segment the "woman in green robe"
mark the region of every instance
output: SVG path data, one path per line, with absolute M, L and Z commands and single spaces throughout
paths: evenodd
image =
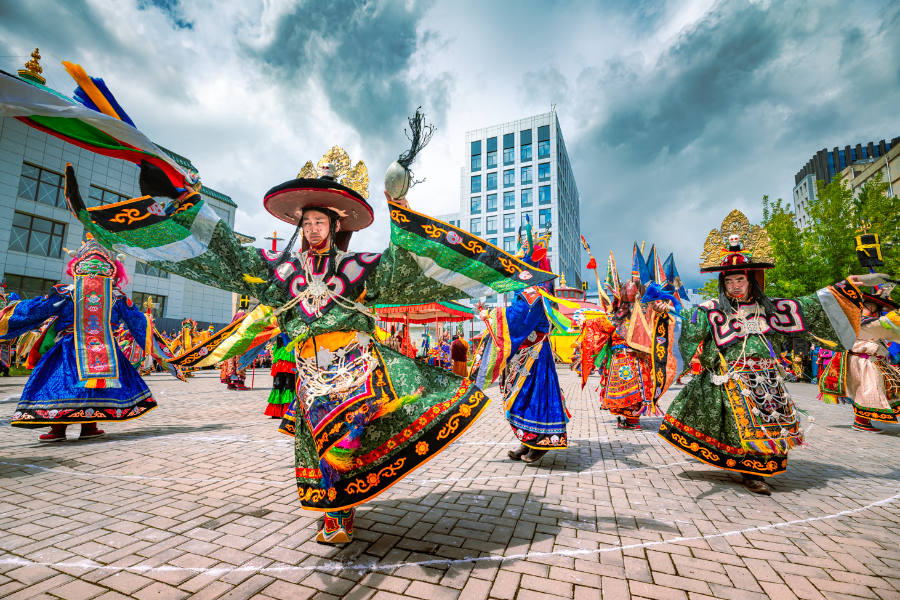
M 792 336 L 804 336 L 838 350 L 851 347 L 859 331 L 861 296 L 858 285 L 876 283 L 877 275 L 855 276 L 810 295 L 795 299 L 769 299 L 764 292 L 764 270 L 773 267 L 771 263 L 754 262 L 751 253 L 743 248 L 737 235 L 732 235 L 726 248 L 720 251 L 717 264 L 706 266 L 700 272 L 719 272 L 719 298 L 682 311 L 683 325 L 679 341 L 681 356 L 693 356 L 702 343 L 699 362 L 703 370 L 687 384 L 670 405 L 658 434 L 678 449 L 710 465 L 741 473 L 744 485 L 752 492 L 767 495 L 772 492 L 763 479 L 786 471 L 788 451 L 804 443 L 798 414 L 784 382 L 784 372 L 777 358 L 781 348 L 788 347 Z
M 384 254 L 347 252 L 350 234 L 372 224 L 374 212 L 366 200 L 368 180 L 359 163 L 351 170 L 344 151 L 336 146 L 319 164 L 319 178 L 310 162 L 300 177 L 273 188 L 265 195 L 264 206 L 274 216 L 298 227 L 285 253 L 242 246 L 226 223 L 195 192 L 177 190 L 144 163 L 141 178 L 145 196 L 109 207 L 84 208 L 71 167 L 67 168 L 66 194 L 72 211 L 102 243 L 157 267 L 214 287 L 253 297 L 272 309 L 280 330 L 291 338 L 297 367 L 298 389 L 292 412 L 296 421 L 282 424 L 295 436 L 296 479 L 302 507 L 327 513 L 317 541 L 342 544 L 352 539 L 353 508 L 377 496 L 450 445 L 480 416 L 490 400 L 469 380 L 410 359 L 375 341 L 374 304 L 414 304 L 513 292 L 554 278 L 468 233 L 408 209 L 406 203 L 387 200 L 391 221 L 391 241 Z M 153 196 L 175 198 L 164 208 Z M 290 251 L 302 231 L 301 252 Z

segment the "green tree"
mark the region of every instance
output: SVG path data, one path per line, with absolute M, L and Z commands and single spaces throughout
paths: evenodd
M 795 297 L 809 293 L 807 281 L 808 258 L 803 242 L 803 233 L 796 225 L 789 205 L 780 198 L 770 203 L 769 196 L 763 196 L 763 226 L 767 230 L 775 259 L 775 267 L 766 272 L 766 294 L 772 297 Z
M 858 273 L 862 271 L 856 258 L 854 241 L 858 224 L 852 193 L 839 172 L 827 186 L 823 181 L 816 181 L 817 192 L 815 199 L 810 199 L 808 212 L 810 217 L 810 225 L 802 233 L 804 253 L 809 260 L 805 281 L 809 293 L 841 280 L 853 272 Z
M 878 235 L 882 249 L 882 256 L 886 266 L 877 268 L 878 271 L 896 274 L 900 271 L 900 199 L 896 196 L 889 197 L 887 193 L 889 183 L 883 182 L 883 174 L 879 172 L 861 188 L 854 202 L 855 219 L 860 232 L 864 231 Z
M 716 273 L 713 278 L 705 282 L 698 290 L 699 295 L 705 300 L 718 299 L 718 274 Z

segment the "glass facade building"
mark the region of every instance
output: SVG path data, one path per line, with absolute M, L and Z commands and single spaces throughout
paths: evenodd
M 466 154 L 461 172 L 460 212 L 436 217 L 451 223 L 462 223 L 467 230 L 487 236 L 490 242 L 496 236 L 503 250 L 515 252 L 518 229 L 528 218 L 539 235 L 549 228 L 552 234 L 548 255 L 554 273 L 564 274 L 569 285 L 581 286 L 580 259 L 580 205 L 578 190 L 555 111 L 467 132 L 465 138 Z M 487 193 L 486 202 L 482 205 L 483 189 Z

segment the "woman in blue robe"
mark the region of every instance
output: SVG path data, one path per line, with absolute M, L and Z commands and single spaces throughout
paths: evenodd
M 483 346 L 477 353 L 472 371 L 479 386 L 493 382 L 503 370 L 503 388 L 505 414 L 516 437 L 521 443 L 519 448 L 508 452 L 510 459 L 534 463 L 550 450 L 567 448 L 567 426 L 570 416 L 565 406 L 548 337 L 551 330 L 551 324 L 546 312 L 545 301 L 537 287 L 531 287 L 517 293 L 510 307 L 498 307 L 489 312 L 482 310 L 482 318 L 487 322 L 490 332 L 484 336 Z M 527 240 L 520 239 L 525 256 L 521 259 L 535 268 L 550 271 L 545 247 L 538 246 L 531 252 L 530 232 Z
M 124 268 L 111 252 L 91 239 L 82 246 L 68 266 L 75 283 L 56 285 L 44 296 L 11 304 L 0 314 L 0 339 L 11 339 L 37 328 L 49 319 L 53 319 L 39 343 L 54 339 L 54 345 L 42 356 L 25 386 L 11 421 L 13 427 L 34 428 L 50 427 L 50 432 L 39 437 L 42 442 L 64 441 L 67 424 L 81 423 L 80 439 L 103 435 L 104 431 L 97 428 L 97 422 L 126 421 L 142 416 L 157 406 L 150 390 L 122 352 L 112 332 L 122 322 L 141 347 L 146 347 L 147 318 L 118 288 L 118 283 L 126 279 Z M 162 352 L 154 340 L 155 351 Z

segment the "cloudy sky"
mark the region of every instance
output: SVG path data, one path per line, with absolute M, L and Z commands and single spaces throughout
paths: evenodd
M 33 0 L 0 3 L 0 69 L 17 70 L 36 45 L 41 49 L 49 85 L 69 94 L 74 86 L 58 61 L 80 62 L 91 76 L 102 76 L 140 129 L 155 141 L 192 159 L 206 184 L 231 196 L 239 206 L 237 230 L 262 238 L 276 228 L 284 238 L 290 229 L 264 212 L 260 201 L 267 189 L 293 177 L 307 159 L 315 161 L 335 143 L 369 166 L 376 225 L 354 237 L 352 248 L 376 251 L 386 246 L 389 228 L 381 193 L 384 169 L 406 148 L 405 119 L 421 105 L 438 132 L 414 169 L 425 181 L 410 194 L 413 207 L 433 215 L 458 210 L 465 131 L 545 112 L 555 102 L 581 197 L 581 227 L 597 255 L 613 249 L 623 270 L 630 259 L 632 240 L 654 242 L 665 255 L 672 251 L 687 283 L 701 283 L 697 265 L 704 238 L 733 207 L 743 209 L 753 222 L 760 220 L 762 195 L 790 198 L 795 174 L 818 149 L 900 136 L 900 3 L 885 1 L 616 0 L 592 2 L 422 2 L 247 0 Z

